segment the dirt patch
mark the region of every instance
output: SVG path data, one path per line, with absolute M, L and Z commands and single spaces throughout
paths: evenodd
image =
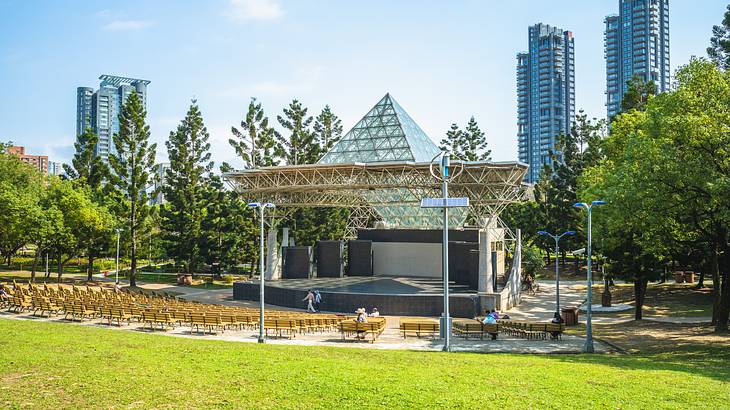
M 610 342 L 630 353 L 655 353 L 680 351 L 691 346 L 703 345 L 721 348 L 730 348 L 730 334 L 720 335 L 713 333 L 714 327 L 707 325 L 663 323 L 648 321 L 631 321 L 625 323 L 605 325 L 594 325 L 594 337 Z M 586 328 L 582 325 L 570 329 L 568 333 L 583 335 Z

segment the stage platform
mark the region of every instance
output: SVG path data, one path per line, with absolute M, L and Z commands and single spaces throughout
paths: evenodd
M 287 307 L 307 308 L 303 300 L 309 290 L 319 290 L 323 300 L 321 306 L 321 311 L 351 313 L 360 307 L 365 307 L 369 312 L 374 306 L 384 315 L 429 316 L 440 316 L 443 311 L 442 281 L 430 278 L 404 277 L 389 277 L 378 276 L 372 277 L 320 278 L 304 279 L 291 279 L 265 282 L 265 303 Z M 481 313 L 485 308 L 494 308 L 494 298 L 489 295 L 480 295 L 466 286 L 453 284 L 449 285 L 450 295 L 450 310 L 453 317 L 473 317 Z M 234 282 L 233 297 L 237 300 L 259 301 L 259 281 Z

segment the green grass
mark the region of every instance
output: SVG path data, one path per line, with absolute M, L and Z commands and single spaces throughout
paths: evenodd
M 448 354 L 431 352 L 385 351 L 345 348 L 268 345 L 177 338 L 51 322 L 20 321 L 0 319 L 0 407 L 65 408 L 211 408 L 439 408 L 450 407 L 473 408 L 721 408 L 730 406 L 730 354 L 727 349 L 698 348 L 691 352 L 644 355 L 572 355 Z

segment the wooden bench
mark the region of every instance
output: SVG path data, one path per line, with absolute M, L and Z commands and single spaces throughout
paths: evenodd
M 420 338 L 422 334 L 431 335 L 434 339 L 439 332 L 439 323 L 436 321 L 425 319 L 401 319 L 399 325 L 400 330 L 403 334 L 404 340 L 408 334 L 416 334 Z
M 386 322 L 384 318 L 372 318 L 367 322 L 358 322 L 354 320 L 344 320 L 339 323 L 339 327 L 343 342 L 347 336 L 354 336 L 358 339 L 366 340 L 368 334 L 372 336 L 370 341 L 372 344 L 385 329 Z
M 485 324 L 476 320 L 472 321 L 466 320 L 453 321 L 454 333 L 458 336 L 464 337 L 466 339 L 472 336 L 477 336 L 483 340 L 485 334 L 491 335 L 490 336 L 493 341 L 497 339 L 500 328 L 499 324 Z
M 292 319 L 270 318 L 272 319 L 264 318 L 264 328 L 266 336 L 268 336 L 269 329 L 275 333 L 280 337 L 283 337 L 283 334 L 287 334 L 290 339 L 294 337 L 300 330 L 299 324 L 296 319 Z

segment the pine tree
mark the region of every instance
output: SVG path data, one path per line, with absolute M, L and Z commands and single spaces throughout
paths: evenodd
M 171 132 L 166 144 L 170 165 L 166 172 L 163 192 L 167 202 L 161 209 L 163 235 L 167 245 L 167 254 L 175 259 L 177 266 L 184 266 L 188 273 L 193 273 L 197 266 L 197 261 L 200 251 L 201 222 L 206 203 L 203 193 L 207 182 L 205 176 L 212 168 L 209 135 L 195 100 L 194 99 L 185 117 L 175 132 Z
M 637 75 L 627 82 L 628 87 L 627 90 L 624 94 L 621 103 L 621 112 L 626 112 L 632 109 L 635 109 L 639 111 L 644 111 L 650 96 L 656 95 L 657 88 L 653 80 L 645 82 L 643 78 Z
M 452 123 L 450 130 L 446 132 L 446 137 L 441 140 L 439 148 L 443 151 L 447 151 L 454 154 L 458 154 L 460 152 L 460 148 L 459 143 L 463 140 L 463 136 L 464 132 L 460 129 L 456 123 Z
M 473 115 L 469 121 L 465 130 L 461 130 L 457 124 L 453 123 L 445 138 L 441 140 L 440 145 L 441 150 L 450 152 L 454 158 L 466 161 L 487 161 L 491 160 L 491 150 L 488 149 L 485 134 L 479 127 Z
M 711 60 L 717 64 L 719 68 L 725 70 L 730 68 L 730 5 L 728 5 L 723 17 L 722 24 L 713 26 L 711 40 L 711 46 L 707 48 L 707 53 Z
M 256 99 L 252 98 L 247 111 L 245 119 L 241 121 L 241 130 L 231 126 L 231 131 L 235 138 L 229 139 L 229 143 L 243 160 L 246 168 L 250 169 L 262 166 L 271 166 L 278 165 L 276 158 L 277 149 L 276 138 L 277 134 L 275 130 L 269 126 L 269 122 L 260 103 L 256 103 Z
M 130 277 L 130 286 L 136 286 L 137 263 L 137 252 L 140 230 L 149 215 L 150 209 L 147 189 L 154 164 L 156 145 L 149 142 L 150 135 L 149 126 L 145 123 L 146 114 L 140 98 L 137 93 L 132 93 L 128 98 L 119 117 L 119 132 L 114 134 L 113 141 L 116 151 L 109 156 L 109 161 L 111 166 L 110 181 L 119 199 L 119 213 L 126 222 L 127 226 L 127 235 L 130 239 L 130 254 L 131 258 Z
M 491 151 L 488 147 L 484 132 L 479 127 L 474 117 L 472 116 L 469 121 L 465 130 L 461 135 L 461 139 L 458 144 L 459 149 L 458 154 L 459 158 L 468 161 L 491 161 Z
M 310 164 L 317 161 L 320 153 L 320 148 L 314 141 L 314 134 L 308 129 L 313 120 L 312 116 L 307 116 L 307 108 L 304 108 L 299 101 L 295 99 L 289 104 L 288 108 L 283 109 L 284 116 L 278 115 L 277 119 L 281 126 L 290 132 L 288 136 L 277 135 L 279 143 L 280 154 L 286 161 L 288 165 Z
M 98 136 L 90 129 L 86 129 L 83 133 L 79 135 L 74 145 L 75 149 L 75 153 L 72 159 L 72 165 L 64 164 L 63 166 L 64 170 L 70 179 L 77 180 L 83 179 L 86 185 L 90 187 L 93 193 L 98 193 L 102 185 L 109 173 L 109 168 L 100 156 L 95 156 L 95 149 L 98 142 Z
M 314 131 L 314 142 L 320 146 L 320 156 L 327 152 L 338 142 L 341 137 L 343 129 L 340 119 L 334 114 L 332 112 L 328 104 L 326 105 L 320 114 L 315 119 L 313 127 Z

